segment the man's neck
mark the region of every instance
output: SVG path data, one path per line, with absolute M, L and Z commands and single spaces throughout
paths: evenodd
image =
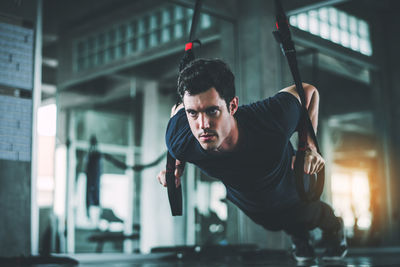
M 239 137 L 239 131 L 238 124 L 235 118 L 233 116 L 231 117 L 232 121 L 232 125 L 233 125 L 230 133 L 227 138 L 223 141 L 220 147 L 218 147 L 216 152 L 229 152 L 235 150 L 238 145 Z

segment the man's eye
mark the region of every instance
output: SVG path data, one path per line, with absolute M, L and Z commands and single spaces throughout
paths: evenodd
M 207 110 L 208 115 L 213 116 L 217 114 L 218 110 L 219 109 L 213 109 L 208 111 Z
M 189 115 L 193 117 L 197 115 L 197 112 L 189 110 L 190 111 L 187 111 Z

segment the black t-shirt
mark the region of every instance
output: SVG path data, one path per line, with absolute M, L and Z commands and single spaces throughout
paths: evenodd
M 244 211 L 257 212 L 275 211 L 281 208 L 289 207 L 299 201 L 295 186 L 293 172 L 291 168 L 291 161 L 294 151 L 289 139 L 295 131 L 301 114 L 301 106 L 299 102 L 291 93 L 281 92 L 274 96 L 252 104 L 240 106 L 235 114 L 239 129 L 240 146 L 231 152 L 212 153 L 204 150 L 191 132 L 184 109 L 182 109 L 174 116 L 169 121 L 166 134 L 166 144 L 171 155 L 180 160 L 190 162 L 196 165 L 205 173 L 222 181 L 227 189 L 227 198 Z

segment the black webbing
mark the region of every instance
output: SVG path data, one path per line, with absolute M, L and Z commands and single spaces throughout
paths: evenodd
M 325 179 L 325 169 L 323 168 L 318 175 L 308 175 L 304 173 L 304 163 L 305 151 L 307 147 L 307 137 L 309 134 L 315 144 L 317 151 L 321 154 L 317 140 L 316 135 L 306 108 L 305 93 L 302 84 L 297 62 L 295 46 L 291 36 L 288 20 L 281 4 L 280 0 L 275 0 L 276 14 L 276 25 L 278 30 L 273 32 L 274 37 L 280 45 L 282 52 L 286 57 L 295 83 L 296 89 L 300 97 L 302 104 L 302 112 L 298 127 L 299 143 L 294 166 L 294 170 L 297 188 L 300 198 L 306 201 L 314 201 L 319 199 L 322 193 Z M 307 186 L 310 190 L 305 190 Z
M 168 153 L 167 156 L 166 175 L 166 179 L 168 195 L 171 211 L 173 216 L 182 216 L 182 189 L 180 184 L 179 187 L 176 187 L 175 182 L 175 177 L 176 159 L 172 157 L 170 153 Z M 184 54 L 180 62 L 179 71 L 182 71 L 189 63 L 195 59 L 195 57 L 192 49 L 193 43 L 201 43 L 197 40 L 193 40 L 196 32 L 198 23 L 200 16 L 200 11 L 202 3 L 202 0 L 196 0 L 189 37 L 189 41 L 186 45 Z

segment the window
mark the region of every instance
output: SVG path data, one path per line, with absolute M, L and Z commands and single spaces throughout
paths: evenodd
M 313 34 L 368 56 L 372 56 L 372 48 L 369 33 L 369 26 L 367 22 L 363 20 L 350 15 L 333 7 L 324 7 L 319 9 L 313 10 L 290 16 L 289 20 L 291 25 L 305 31 L 307 31 Z
M 351 230 L 355 227 L 361 230 L 365 230 L 370 227 L 372 219 L 372 215 L 370 211 L 370 190 L 369 186 L 368 173 L 361 170 L 341 169 L 337 169 L 333 171 L 332 180 L 332 196 L 333 206 L 337 214 L 343 218 L 346 227 L 349 231 L 351 237 Z
M 56 125 L 57 109 L 55 104 L 51 104 L 49 105 L 43 106 L 38 109 L 38 122 L 37 126 L 38 140 L 38 165 L 37 190 L 38 191 L 37 198 L 37 202 L 40 207 L 47 206 L 51 206 L 53 202 L 54 182 L 54 162 L 56 139 Z
M 185 37 L 189 34 L 193 12 L 193 9 L 183 7 L 175 5 L 165 5 L 164 7 L 158 8 L 129 20 L 122 22 L 117 25 L 113 25 L 99 32 L 75 40 L 73 48 L 74 52 L 74 71 L 78 72 L 87 69 L 100 66 L 139 52 Z M 211 27 L 216 23 L 209 14 L 201 14 L 200 21 L 200 30 L 205 30 Z

